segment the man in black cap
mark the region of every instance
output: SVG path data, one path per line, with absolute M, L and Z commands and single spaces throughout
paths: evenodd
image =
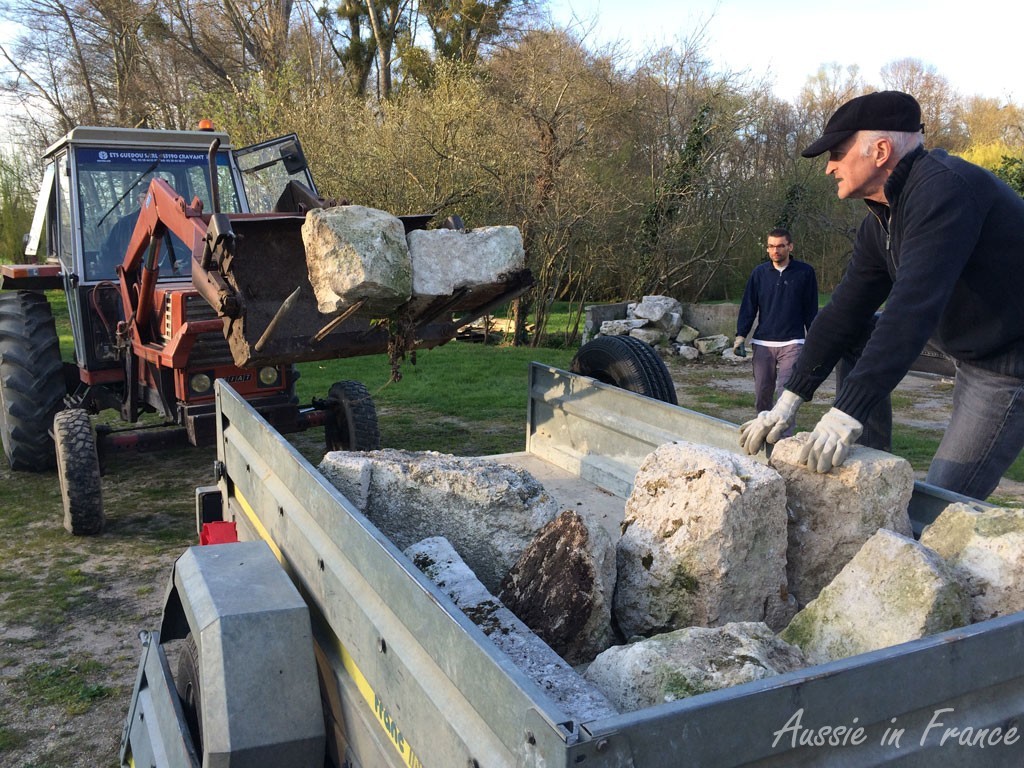
M 825 173 L 837 180 L 839 198 L 863 198 L 870 210 L 859 228 L 847 272 L 810 329 L 797 366 L 776 406 L 741 426 L 741 444 L 751 454 L 778 440 L 795 420 L 796 413 L 849 350 L 864 345 L 859 358 L 841 382 L 832 408 L 821 418 L 802 450 L 801 459 L 812 470 L 824 473 L 843 462 L 873 408 L 897 386 L 929 339 L 957 364 L 952 416 L 926 478 L 929 483 L 980 499 L 987 498 L 1024 446 L 1024 200 L 988 171 L 939 150 L 925 151 L 919 105 L 913 97 L 893 90 L 856 97 L 840 107 L 829 120 L 821 137 L 801 153 L 807 158 L 829 152 Z M 884 302 L 885 307 L 872 331 L 872 318 Z

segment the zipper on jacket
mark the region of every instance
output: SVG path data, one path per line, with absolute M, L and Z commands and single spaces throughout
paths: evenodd
M 869 209 L 878 221 L 886 236 L 886 251 L 891 257 L 891 237 L 890 233 L 892 212 L 890 207 L 889 213 L 884 222 L 882 218 L 877 212 L 870 208 Z

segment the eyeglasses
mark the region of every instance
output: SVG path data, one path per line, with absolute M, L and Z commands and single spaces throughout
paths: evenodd
M 789 242 L 785 244 L 775 245 L 768 245 L 766 250 L 783 250 L 792 246 Z

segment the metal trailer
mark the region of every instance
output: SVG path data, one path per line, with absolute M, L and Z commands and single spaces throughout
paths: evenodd
M 1020 766 L 1024 760 L 1024 612 L 870 653 L 593 722 L 575 722 L 519 671 L 459 609 L 229 386 L 217 384 L 217 486 L 198 490 L 197 513 L 235 523 L 242 543 L 190 548 L 175 567 L 160 632 L 143 633 L 144 653 L 122 739 L 122 766 L 455 766 L 633 767 L 690 766 Z M 622 505 L 640 461 L 658 444 L 682 439 L 734 450 L 735 425 L 534 363 L 530 371 L 526 451 L 501 457 L 539 470 L 552 493 L 610 491 Z M 203 757 L 197 755 L 163 645 L 191 633 L 196 640 L 201 670 Z M 910 509 L 918 530 L 952 500 L 973 501 L 918 483 Z

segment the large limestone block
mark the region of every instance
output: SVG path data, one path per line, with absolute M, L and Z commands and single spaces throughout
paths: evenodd
M 412 291 L 415 296 L 451 296 L 457 289 L 490 285 L 499 282 L 504 275 L 524 269 L 525 254 L 519 229 L 513 226 L 490 226 L 465 231 L 449 229 L 413 230 L 408 235 L 408 244 L 412 266 Z
M 783 640 L 801 647 L 811 662 L 821 663 L 891 646 L 962 626 L 969 622 L 970 609 L 967 595 L 954 574 L 939 555 L 910 538 L 882 529 L 874 534 L 817 598 L 801 611 L 781 634 Z
M 689 626 L 715 626 L 734 621 L 774 621 L 777 629 L 786 624 L 779 607 L 787 602 L 785 567 L 786 537 L 785 486 L 777 472 L 748 457 L 706 446 L 684 442 L 662 445 L 646 458 L 635 478 L 634 489 L 626 503 L 622 535 L 617 546 L 617 582 L 614 609 L 617 622 L 625 637 L 647 636 Z
M 617 710 L 599 690 L 583 678 L 486 589 L 447 540 L 436 536 L 418 543 L 406 549 L 406 554 L 421 571 L 434 581 L 524 674 L 538 684 L 560 708 L 579 723 L 619 714 Z
M 446 536 L 489 590 L 497 591 L 500 582 L 538 532 L 557 515 L 557 503 L 528 471 L 484 459 L 459 457 L 433 452 L 412 452 L 388 449 L 377 452 L 329 452 L 319 466 L 320 472 L 401 549 L 431 536 Z
M 1024 610 L 1024 510 L 995 508 L 978 509 L 962 502 L 949 505 L 922 533 L 921 543 L 936 551 L 953 569 L 970 594 L 972 621 L 979 621 Z
M 599 655 L 587 669 L 584 677 L 596 686 L 622 711 L 632 711 L 786 673 L 807 666 L 801 650 L 782 641 L 763 623 L 745 623 L 730 623 L 718 628 L 686 628 L 610 649 Z
M 587 663 L 612 643 L 611 610 L 615 581 L 615 549 L 610 537 L 595 518 L 584 517 L 572 510 L 567 510 L 543 528 L 502 582 L 498 598 L 554 650 L 571 664 Z
M 384 315 L 409 299 L 413 287 L 412 266 L 402 221 L 387 212 L 361 206 L 351 205 L 309 210 L 301 229 L 309 278 L 321 313 L 329 314 L 342 310 L 361 299 L 367 299 L 366 311 Z
M 883 528 L 905 535 L 911 535 L 911 525 L 907 510 L 914 483 L 912 467 L 906 460 L 887 453 L 855 445 L 843 465 L 824 474 L 809 471 L 799 460 L 800 448 L 809 437 L 807 432 L 776 443 L 769 462 L 785 479 L 790 515 L 788 561 L 788 588 L 803 606 L 813 600 L 876 531 Z

